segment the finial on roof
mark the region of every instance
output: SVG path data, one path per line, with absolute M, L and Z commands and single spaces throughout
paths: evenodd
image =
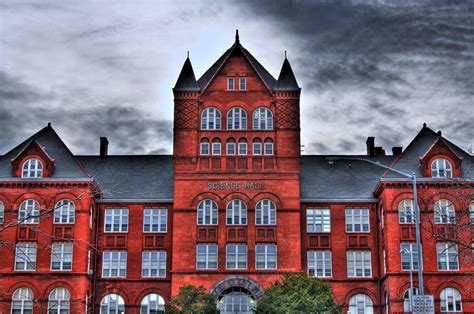
M 287 59 L 287 51 L 285 49 L 285 59 Z
M 187 57 L 189 60 L 189 49 L 187 52 Z
M 235 43 L 239 43 L 239 33 L 238 29 L 236 29 L 235 42 Z
M 438 136 L 442 136 L 442 132 L 440 130 L 437 132 Z
M 423 128 L 426 128 L 427 126 L 427 124 L 425 123 L 423 123 Z
M 51 127 L 51 122 L 48 122 L 48 127 Z

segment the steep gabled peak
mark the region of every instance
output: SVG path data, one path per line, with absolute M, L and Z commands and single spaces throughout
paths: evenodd
M 177 81 L 173 90 L 178 92 L 183 91 L 200 91 L 200 89 L 195 77 L 194 71 L 190 60 L 188 56 L 184 63 L 181 71 Z
M 286 51 L 285 53 L 285 57 L 280 73 L 279 77 L 276 83 L 276 85 L 274 89 L 276 91 L 299 91 L 300 89 L 297 82 L 293 71 L 289 61 L 286 57 Z

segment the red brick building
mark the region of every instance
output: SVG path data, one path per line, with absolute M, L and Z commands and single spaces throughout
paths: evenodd
M 0 158 L 0 313 L 157 313 L 184 284 L 202 285 L 213 294 L 222 313 L 251 312 L 264 289 L 287 272 L 304 272 L 332 283 L 335 300 L 349 313 L 409 312 L 410 269 L 418 269 L 411 180 L 366 161 L 372 161 L 418 177 L 417 191 L 422 223 L 422 247 L 425 293 L 434 296 L 436 312 L 474 312 L 472 240 L 474 161 L 472 156 L 425 125 L 405 149 L 394 147 L 392 156 L 375 145 L 372 136 L 367 139 L 367 155 L 300 155 L 300 90 L 289 62 L 286 57 L 277 80 L 240 44 L 237 35 L 233 45 L 197 80 L 188 57 L 173 90 L 175 102 L 173 155 L 111 156 L 107 154 L 108 139 L 102 138 L 98 156 L 74 156 L 49 124 Z

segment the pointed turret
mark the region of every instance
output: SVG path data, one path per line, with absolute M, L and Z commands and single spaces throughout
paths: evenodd
M 191 62 L 188 56 L 184 63 L 182 69 L 175 86 L 173 89 L 175 91 L 200 91 L 200 89 L 197 83 Z
M 286 57 L 286 50 L 285 52 L 285 60 L 284 60 L 280 74 L 274 89 L 276 91 L 299 91 L 301 87 L 299 87 L 292 69 L 290 64 L 287 58 Z

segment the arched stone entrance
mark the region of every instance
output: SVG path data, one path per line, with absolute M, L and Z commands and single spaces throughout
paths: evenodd
M 216 283 L 209 293 L 216 299 L 218 308 L 221 313 L 253 313 L 255 310 L 257 301 L 262 297 L 263 290 L 258 283 L 246 277 L 240 276 L 229 276 Z

